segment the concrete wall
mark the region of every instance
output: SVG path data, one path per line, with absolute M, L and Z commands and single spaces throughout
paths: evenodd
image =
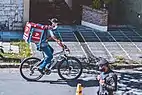
M 126 19 L 128 20 L 128 24 L 130 21 L 130 23 L 138 26 L 142 26 L 142 0 L 124 0 L 125 6 L 125 13 L 126 11 L 125 15 L 126 13 Z M 129 2 L 126 2 L 127 1 Z
M 123 23 L 130 24 L 137 26 L 140 26 L 138 27 L 142 26 L 142 0 L 117 0 L 119 1 L 118 5 L 119 3 L 118 8 L 117 12 L 118 10 L 118 16 L 120 17 L 117 17 L 121 20 L 125 20 L 124 21 Z
M 29 17 L 30 5 L 30 0 L 23 0 L 24 2 L 24 7 L 22 8 L 24 8 L 23 12 L 24 10 L 23 17 L 23 24 L 25 25 L 26 22 L 29 21 Z
M 23 0 L 0 0 L 0 28 L 1 32 L 3 30 L 22 30 L 23 26 Z
M 71 9 L 72 7 L 72 0 L 65 0 L 65 1 L 68 5 Z

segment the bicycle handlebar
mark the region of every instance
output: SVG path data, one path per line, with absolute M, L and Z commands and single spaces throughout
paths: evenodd
M 64 51 L 68 51 L 70 54 L 70 50 L 65 44 L 63 48 Z

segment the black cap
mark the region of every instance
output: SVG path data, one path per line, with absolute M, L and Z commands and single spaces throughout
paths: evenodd
M 98 62 L 96 63 L 98 66 L 107 65 L 110 63 L 104 58 L 100 57 Z

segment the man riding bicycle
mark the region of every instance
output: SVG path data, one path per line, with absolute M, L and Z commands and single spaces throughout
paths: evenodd
M 61 41 L 56 38 L 52 30 L 53 29 L 58 27 L 56 27 L 57 25 L 57 19 L 53 18 L 55 19 L 52 19 L 50 20 L 46 30 L 45 31 L 42 38 L 40 46 L 37 45 L 37 50 L 39 50 L 39 49 L 44 52 L 45 56 L 44 60 L 42 61 L 42 65 L 41 63 L 38 69 L 40 73 L 44 74 L 43 70 L 44 72 L 44 69 L 47 73 L 49 70 L 48 68 L 50 64 L 53 57 L 53 55 L 54 49 L 49 45 L 48 40 L 51 39 L 55 40 L 62 48 L 67 48 L 66 45 L 64 45 Z

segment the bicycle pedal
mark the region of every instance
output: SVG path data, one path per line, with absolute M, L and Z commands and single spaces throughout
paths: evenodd
M 51 70 L 47 69 L 46 68 L 45 73 L 46 75 L 50 75 L 51 74 Z

